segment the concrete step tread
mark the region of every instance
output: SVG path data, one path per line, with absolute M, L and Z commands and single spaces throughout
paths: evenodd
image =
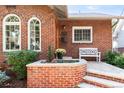
M 113 77 L 121 79 L 124 79 L 124 74 L 121 74 L 109 72 L 98 70 L 92 69 L 88 69 L 87 72 L 92 73 L 103 75 Z
M 91 81 L 102 84 L 112 87 L 124 87 L 124 83 L 121 83 L 114 81 L 109 80 L 96 77 L 90 76 L 86 76 L 82 78 L 85 80 L 87 80 Z
M 77 86 L 81 88 L 101 88 L 99 87 L 91 84 L 85 83 L 81 83 Z

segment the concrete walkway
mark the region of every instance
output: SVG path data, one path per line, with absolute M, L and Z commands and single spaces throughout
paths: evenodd
M 119 68 L 112 65 L 108 64 L 104 62 L 97 62 L 93 61 L 95 62 L 91 61 L 93 62 L 87 62 L 87 65 L 88 69 L 86 70 L 91 71 L 102 73 L 109 74 L 110 74 L 114 76 L 118 76 L 119 77 L 124 78 L 124 69 Z

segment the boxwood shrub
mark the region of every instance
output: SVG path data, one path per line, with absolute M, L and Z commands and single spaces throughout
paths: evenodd
M 124 69 L 124 55 L 116 52 L 109 51 L 105 53 L 105 59 L 106 63 L 119 67 Z
M 120 54 L 116 52 L 108 51 L 105 53 L 105 61 L 110 64 L 115 65 L 116 63 L 114 61 L 118 55 L 119 57 L 120 55 Z
M 29 50 L 24 50 L 20 51 L 12 52 L 8 53 L 8 62 L 7 60 L 8 64 L 12 65 L 11 70 L 15 72 L 16 72 L 17 78 L 18 79 L 25 79 L 27 74 L 26 67 L 26 65 L 33 62 L 34 61 L 36 61 L 38 54 L 37 52 Z
M 122 55 L 118 56 L 117 55 L 114 61 L 116 66 L 124 69 L 124 56 Z

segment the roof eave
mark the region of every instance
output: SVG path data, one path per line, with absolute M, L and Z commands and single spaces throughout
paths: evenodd
M 58 18 L 67 18 L 68 15 L 67 10 L 67 6 L 65 5 L 49 5 L 50 8 L 53 9 Z
M 60 20 L 106 20 L 119 19 L 124 19 L 124 16 L 111 16 L 103 17 L 105 16 L 99 17 L 98 16 L 94 17 L 90 16 L 92 17 L 72 17 L 64 18 L 60 18 Z

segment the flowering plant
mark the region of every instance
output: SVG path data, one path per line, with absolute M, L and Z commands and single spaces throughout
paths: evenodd
M 61 48 L 57 48 L 59 49 L 56 49 L 55 53 L 60 53 L 65 54 L 66 52 L 66 50 Z
M 56 49 L 55 53 L 58 59 L 62 59 L 63 55 L 66 53 L 66 50 L 61 48 L 57 48 L 59 49 Z

